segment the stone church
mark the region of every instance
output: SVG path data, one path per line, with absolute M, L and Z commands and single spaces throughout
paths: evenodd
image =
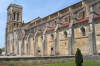
M 22 11 L 23 7 L 19 5 L 14 4 L 10 4 L 7 9 L 7 20 L 6 27 L 5 32 L 6 30 L 5 37 L 5 52 L 8 53 L 12 53 L 16 54 L 20 56 L 57 56 L 57 55 L 62 56 L 75 55 L 77 49 L 78 47 L 81 51 L 83 55 L 96 55 L 99 53 L 100 53 L 100 16 L 100 0 L 83 0 L 79 2 L 63 9 L 49 15 L 43 18 L 38 17 L 26 23 L 22 22 Z M 67 2 L 66 3 L 67 5 Z

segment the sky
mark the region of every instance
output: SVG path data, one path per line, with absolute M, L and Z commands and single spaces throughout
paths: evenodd
M 21 5 L 23 7 L 22 20 L 26 23 L 38 17 L 41 17 L 42 18 L 51 14 L 62 9 L 67 7 L 80 1 L 82 0 L 16 0 L 16 4 L 19 5 Z M 5 31 L 7 19 L 7 8 L 11 3 L 15 4 L 15 0 L 0 0 L 0 48 L 3 48 L 5 45 Z

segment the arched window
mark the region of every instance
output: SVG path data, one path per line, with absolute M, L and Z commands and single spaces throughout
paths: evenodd
M 17 22 L 19 19 L 19 13 L 17 13 Z
M 80 29 L 82 33 L 82 36 L 85 36 L 85 28 L 84 27 L 80 27 L 82 28 Z
M 54 21 L 54 25 L 55 27 L 57 22 L 55 21 Z
M 53 47 L 52 46 L 51 51 L 53 51 Z
M 55 20 L 55 24 L 56 26 L 56 22 Z
M 54 35 L 52 33 L 51 36 L 52 40 L 54 37 Z
M 15 11 L 13 14 L 14 18 L 15 21 L 15 13 L 16 15 Z
M 64 31 L 65 38 L 67 38 L 67 33 L 68 32 Z
M 66 16 L 65 21 L 66 23 L 68 21 Z
M 81 11 L 83 12 L 79 13 L 78 18 L 80 19 L 85 18 L 85 11 Z

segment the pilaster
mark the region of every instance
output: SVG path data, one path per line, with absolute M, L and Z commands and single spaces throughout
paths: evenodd
M 42 56 L 46 55 L 45 54 L 45 52 L 46 50 L 45 51 L 46 46 L 45 48 L 46 40 L 46 35 L 47 29 L 46 27 L 44 33 L 43 31 L 43 35 L 42 46 Z
M 90 8 L 90 12 L 89 23 L 88 21 L 89 25 L 89 54 L 91 55 L 93 55 L 97 54 L 96 45 L 96 39 L 95 35 L 96 37 L 95 33 L 95 29 L 94 16 L 94 10 L 92 5 Z
M 29 48 L 30 42 L 29 43 L 30 37 L 30 33 L 27 38 L 26 50 L 26 55 L 30 54 L 29 53 L 29 52 L 30 46 Z
M 69 30 L 68 43 L 68 54 L 71 55 L 72 55 L 73 50 L 72 47 L 74 43 L 74 25 L 73 27 L 74 22 L 73 17 L 74 19 L 74 15 L 72 13 L 72 18 L 71 22 L 69 26 Z
M 25 54 L 24 53 L 24 35 L 21 40 L 22 41 L 21 48 L 21 55 Z
M 36 45 L 38 38 L 37 39 L 38 30 L 37 30 L 34 36 L 33 48 L 33 56 L 36 56 L 37 52 L 37 45 Z
M 54 31 L 54 40 L 53 49 L 54 53 L 52 54 L 57 55 L 59 52 L 58 48 L 59 48 L 58 38 L 59 40 L 58 36 L 59 38 L 58 31 L 59 25 L 58 23 Z

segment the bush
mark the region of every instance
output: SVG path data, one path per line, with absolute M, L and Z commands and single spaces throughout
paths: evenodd
M 14 64 L 12 63 L 10 63 L 9 66 L 14 66 Z
M 37 52 L 42 52 L 39 50 L 37 50 Z
M 83 57 L 79 48 L 78 48 L 76 52 L 75 59 L 76 66 L 82 66 L 83 61 Z

